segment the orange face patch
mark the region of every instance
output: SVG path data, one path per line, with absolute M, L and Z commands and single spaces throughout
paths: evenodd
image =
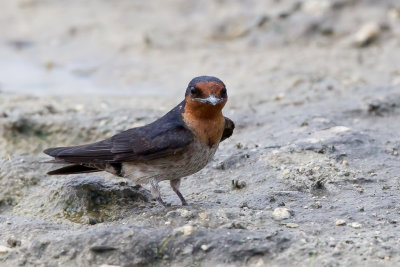
M 216 96 L 217 97 L 224 97 L 221 95 L 221 91 L 225 88 L 223 84 L 213 81 L 208 81 L 206 82 L 200 82 L 196 84 L 196 88 L 197 88 L 201 91 L 202 97 L 206 97 L 212 95 Z

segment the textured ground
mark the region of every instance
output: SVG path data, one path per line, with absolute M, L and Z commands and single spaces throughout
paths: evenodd
M 0 76 L 0 266 L 98 266 L 104 264 L 123 266 L 330 266 L 393 266 L 400 263 L 398 227 L 400 211 L 400 161 L 400 5 L 395 1 L 265 1 L 152 1 L 71 1 L 67 3 L 31 0 L 1 2 Z M 148 187 L 140 187 L 127 180 L 114 178 L 105 174 L 50 177 L 44 174 L 53 166 L 39 163 L 47 158 L 40 152 L 48 146 L 77 144 L 99 140 L 126 129 L 151 122 L 180 102 L 190 78 L 203 74 L 214 75 L 226 82 L 230 99 L 224 111 L 237 125 L 234 135 L 222 143 L 213 161 L 202 171 L 183 180 L 181 188 L 191 206 L 184 208 L 167 183 L 160 185 L 164 199 L 173 205 L 165 209 L 149 199 Z

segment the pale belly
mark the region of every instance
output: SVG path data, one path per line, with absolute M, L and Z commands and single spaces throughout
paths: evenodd
M 163 180 L 169 180 L 178 179 L 195 173 L 204 168 L 214 155 L 218 147 L 216 143 L 212 148 L 198 141 L 194 141 L 183 153 L 160 159 L 144 162 L 140 162 L 126 163 L 123 165 L 122 172 L 123 177 L 130 179 L 134 182 L 140 184 L 149 182 L 153 177 L 160 181 Z

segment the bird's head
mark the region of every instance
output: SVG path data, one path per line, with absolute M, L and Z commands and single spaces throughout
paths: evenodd
M 226 89 L 225 85 L 222 81 L 215 77 L 209 76 L 201 76 L 195 78 L 191 80 L 187 88 L 185 95 L 186 103 L 186 107 L 191 110 L 191 112 L 203 117 L 212 116 L 215 114 L 219 114 L 226 103 L 228 98 Z

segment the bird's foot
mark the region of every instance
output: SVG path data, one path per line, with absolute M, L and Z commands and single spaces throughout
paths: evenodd
M 184 206 L 190 206 L 188 204 L 180 192 L 178 191 L 179 192 L 178 196 L 180 199 L 183 207 Z
M 167 207 L 171 206 L 171 204 L 164 202 L 161 197 L 157 197 L 155 200 L 165 207 Z

